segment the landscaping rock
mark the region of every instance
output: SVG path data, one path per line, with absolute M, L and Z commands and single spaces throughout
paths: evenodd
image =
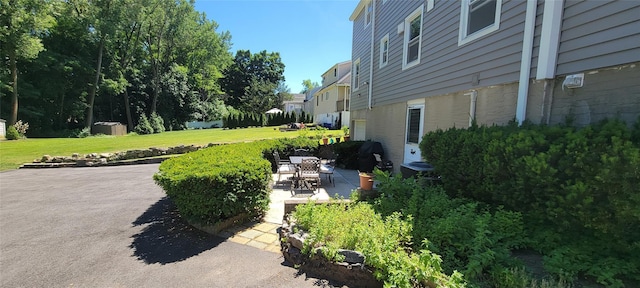
M 351 264 L 358 263 L 364 263 L 365 261 L 365 257 L 362 253 L 355 251 L 351 250 L 339 249 L 338 254 L 342 255 L 346 258 L 345 259 L 344 261 Z

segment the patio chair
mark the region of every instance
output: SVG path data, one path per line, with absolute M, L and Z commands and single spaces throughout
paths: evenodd
M 310 189 L 315 185 L 316 191 L 319 187 L 321 182 L 320 175 L 320 159 L 304 159 L 301 163 L 299 169 L 299 177 L 303 184 Z
M 320 174 L 324 174 L 329 181 L 329 182 L 333 184 L 334 188 L 335 186 L 335 180 L 333 176 L 335 168 L 336 162 L 335 156 L 336 155 L 331 152 L 326 155 L 327 157 L 325 161 L 321 164 L 320 169 Z
M 311 151 L 310 153 L 309 149 L 299 148 L 294 150 L 294 155 L 297 156 L 311 156 Z
M 334 188 L 335 186 L 335 180 L 333 176 L 335 168 L 335 167 L 328 164 L 321 164 L 319 173 L 325 175 L 329 182 L 333 184 Z
M 281 177 L 282 174 L 289 175 L 294 175 L 297 173 L 297 169 L 295 165 L 291 164 L 290 162 L 281 160 L 278 152 L 277 151 L 273 153 L 273 156 L 276 164 L 278 176 L 278 182 L 280 181 Z

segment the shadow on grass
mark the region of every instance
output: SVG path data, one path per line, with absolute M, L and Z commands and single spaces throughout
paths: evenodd
M 179 216 L 178 210 L 169 198 L 164 197 L 150 207 L 132 223 L 135 226 L 147 225 L 141 232 L 132 236 L 133 242 L 129 247 L 134 250 L 133 255 L 148 264 L 155 264 L 153 263 L 165 264 L 182 261 L 215 247 L 224 241 L 224 239 L 206 233 L 196 229 L 191 226 Z

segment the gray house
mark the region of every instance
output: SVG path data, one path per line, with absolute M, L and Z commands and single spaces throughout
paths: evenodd
M 606 118 L 620 118 L 632 124 L 640 114 L 640 1 L 508 0 L 430 0 L 408 1 L 384 0 L 360 0 L 350 18 L 353 23 L 351 118 L 351 137 L 357 140 L 373 139 L 382 143 L 387 157 L 395 163 L 404 163 L 421 160 L 418 144 L 425 132 L 441 128 L 468 127 L 473 119 L 480 124 L 505 124 L 512 120 L 552 124 L 563 122 L 569 115 L 580 126 Z

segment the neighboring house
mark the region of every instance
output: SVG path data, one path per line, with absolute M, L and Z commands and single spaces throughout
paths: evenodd
M 292 96 L 292 100 L 287 101 L 283 101 L 284 108 L 284 112 L 287 113 L 292 112 L 296 112 L 296 114 L 300 115 L 304 108 L 305 94 L 291 94 Z
M 549 0 L 510 1 L 506 0 L 464 0 L 458 1 L 436 0 L 402 1 L 386 0 L 361 0 L 349 18 L 353 22 L 351 127 L 351 138 L 357 140 L 371 139 L 382 143 L 387 158 L 397 164 L 422 160 L 418 144 L 425 132 L 453 127 L 468 127 L 473 119 L 479 124 L 505 124 L 512 120 L 551 124 L 561 123 L 570 116 L 577 125 L 585 125 L 606 118 L 618 117 L 629 123 L 636 121 L 640 113 L 640 1 L 595 1 Z
M 349 110 L 350 100 L 351 66 L 351 61 L 345 61 L 334 65 L 324 73 L 322 75 L 322 84 L 319 90 L 314 93 L 314 117 L 315 123 L 321 125 L 335 129 L 339 129 L 343 126 L 349 127 L 350 119 L 350 114 Z
M 303 109 L 303 110 L 307 113 L 311 115 L 315 118 L 314 107 L 315 109 L 315 101 L 314 97 L 315 93 L 321 89 L 321 87 L 316 87 L 306 92 L 305 97 Z

